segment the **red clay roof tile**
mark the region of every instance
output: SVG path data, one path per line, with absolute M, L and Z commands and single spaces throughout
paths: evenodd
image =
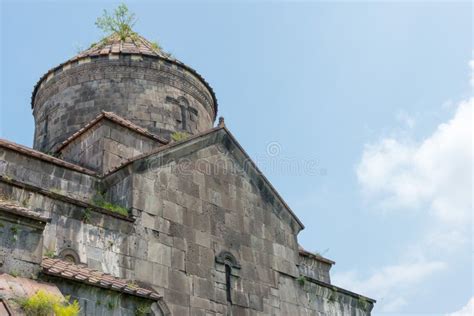
M 79 265 L 56 258 L 48 258 L 44 257 L 41 264 L 43 273 L 61 278 L 65 278 L 91 285 L 97 286 L 121 292 L 128 293 L 128 294 L 155 300 L 161 299 L 162 296 L 153 290 L 140 287 L 127 281 L 99 271 L 88 268 L 84 265 Z

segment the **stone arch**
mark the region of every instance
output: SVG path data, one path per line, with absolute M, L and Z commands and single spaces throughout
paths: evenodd
M 171 313 L 167 305 L 163 300 L 164 299 L 160 299 L 160 300 L 156 302 L 151 305 L 151 309 L 154 316 L 171 316 Z
M 183 96 L 179 96 L 177 99 L 178 103 L 181 105 L 189 106 L 189 101 Z
M 232 293 L 233 287 L 233 283 L 232 278 L 238 276 L 237 270 L 241 267 L 234 255 L 231 252 L 223 250 L 216 257 L 216 263 L 224 265 L 223 269 L 225 280 L 226 297 L 228 304 L 233 304 Z
M 234 255 L 231 252 L 227 251 L 223 250 L 225 251 L 221 251 L 216 257 L 216 262 L 221 264 L 228 265 L 232 268 L 235 268 L 240 269 L 241 267 Z
M 81 262 L 78 254 L 74 249 L 70 248 L 64 248 L 59 252 L 58 257 L 66 261 L 67 261 L 71 262 L 75 264 L 79 264 Z

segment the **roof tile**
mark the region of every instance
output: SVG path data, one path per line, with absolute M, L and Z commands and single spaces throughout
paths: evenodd
M 56 258 L 48 258 L 44 257 L 41 264 L 43 273 L 54 276 L 70 279 L 87 284 L 101 287 L 141 297 L 157 300 L 161 298 L 159 294 L 153 290 L 131 285 L 127 281 L 99 271 L 88 268 L 84 265 L 79 265 Z

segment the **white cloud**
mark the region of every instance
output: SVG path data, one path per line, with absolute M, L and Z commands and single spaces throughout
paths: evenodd
M 474 97 L 451 107 L 456 110 L 452 118 L 441 124 L 428 136 L 419 141 L 408 137 L 409 133 L 400 132 L 398 137 L 387 137 L 375 143 L 365 145 L 360 163 L 356 167 L 357 177 L 362 191 L 374 209 L 392 212 L 423 212 L 424 221 L 417 242 L 407 246 L 399 265 L 381 267 L 365 278 L 354 271 L 336 274 L 333 278 L 336 284 L 361 292 L 378 299 L 377 310 L 387 312 L 394 312 L 403 308 L 417 292 L 421 282 L 427 281 L 430 277 L 447 268 L 449 260 L 444 254 L 456 252 L 461 255 L 466 254 L 465 248 L 472 236 L 473 213 L 472 204 L 473 195 L 472 191 L 473 133 L 472 129 Z M 449 316 L 473 315 L 474 297 L 462 310 Z M 471 83 L 474 88 L 474 60 L 469 63 L 471 70 Z M 405 120 L 406 127 L 410 129 L 415 125 Z M 404 122 L 403 118 L 408 116 L 399 116 L 399 121 Z
M 465 306 L 458 311 L 450 314 L 447 314 L 447 316 L 470 316 L 474 315 L 474 297 L 472 297 Z
M 385 138 L 375 144 L 366 145 L 361 160 L 356 170 L 358 179 L 363 191 L 369 198 L 380 202 L 380 206 L 386 209 L 402 209 L 411 210 L 428 208 L 441 221 L 455 224 L 466 223 L 472 214 L 472 128 L 472 110 L 474 98 L 460 103 L 453 118 L 447 122 L 439 125 L 434 133 L 419 143 L 411 140 L 392 138 Z
M 413 290 L 414 286 L 436 273 L 446 268 L 446 264 L 439 261 L 426 262 L 420 261 L 411 263 L 404 263 L 397 265 L 387 266 L 375 271 L 367 278 L 362 277 L 353 271 L 348 272 L 338 273 L 333 276 L 333 283 L 337 285 L 369 296 L 378 300 L 377 305 L 378 310 L 386 312 L 392 312 L 398 310 L 408 302 L 403 295 L 410 295 L 409 290 Z

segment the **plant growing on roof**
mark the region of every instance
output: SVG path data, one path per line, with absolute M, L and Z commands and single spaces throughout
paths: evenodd
M 101 208 L 106 209 L 110 211 L 124 216 L 128 216 L 129 214 L 128 209 L 117 204 L 114 204 L 106 200 L 103 193 L 99 192 L 97 192 L 93 198 L 91 202 L 94 205 Z
M 189 134 L 185 132 L 175 132 L 171 134 L 171 139 L 175 142 L 177 142 L 185 140 L 189 137 Z
M 117 34 L 121 40 L 125 40 L 128 37 L 133 37 L 137 35 L 132 29 L 135 24 L 137 20 L 134 13 L 131 13 L 126 5 L 122 3 L 111 14 L 106 10 L 104 10 L 103 15 L 97 19 L 95 23 L 97 27 L 103 31 L 106 35 Z

